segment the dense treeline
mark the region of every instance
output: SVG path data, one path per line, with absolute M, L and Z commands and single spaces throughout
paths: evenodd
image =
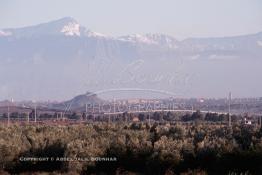
M 65 126 L 23 126 L 13 125 L 9 127 L 4 126 L 0 126 L 0 174 L 17 174 L 21 173 L 28 174 L 33 174 L 31 172 L 57 174 L 145 174 L 238 174 L 242 173 L 251 174 L 262 174 L 262 131 L 258 126 L 233 125 L 232 127 L 211 123 L 207 125 L 197 123 L 193 124 L 156 124 L 150 125 L 146 123 L 111 123 L 111 124 L 99 122 L 99 123 L 92 124 Z M 96 157 L 105 158 L 111 157 L 118 159 L 114 161 L 39 161 L 20 161 L 24 157 L 66 157 L 73 158 L 77 157 L 86 158 Z
M 35 121 L 35 116 L 37 121 L 46 121 L 50 120 L 57 121 L 65 120 L 84 121 L 117 122 L 132 122 L 136 117 L 139 121 L 146 122 L 151 122 L 149 121 L 158 122 L 178 122 L 176 121 L 187 122 L 204 121 L 211 122 L 225 122 L 223 123 L 229 122 L 229 114 L 207 113 L 202 113 L 198 110 L 194 112 L 190 113 L 186 112 L 154 112 L 142 113 L 138 114 L 126 112 L 122 114 L 107 115 L 103 114 L 98 114 L 94 115 L 83 112 L 75 113 L 77 112 L 55 113 L 48 113 L 40 112 L 35 115 L 34 110 L 29 113 L 20 113 L 14 112 L 10 114 L 10 119 L 16 121 L 24 122 L 29 121 Z M 248 119 L 254 123 L 259 123 L 259 116 L 249 116 L 246 114 L 238 115 L 230 115 L 230 121 L 237 123 L 243 122 L 244 118 Z M 0 120 L 6 121 L 8 118 L 6 113 L 0 116 Z M 63 113 L 63 117 L 61 116 Z

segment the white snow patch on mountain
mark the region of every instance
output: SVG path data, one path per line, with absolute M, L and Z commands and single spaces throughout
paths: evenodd
M 161 47 L 165 47 L 174 49 L 178 48 L 177 41 L 177 40 L 172 37 L 168 36 L 169 35 L 157 34 L 147 34 L 143 35 L 139 34 L 131 34 L 133 35 L 129 35 L 118 37 L 117 39 L 121 41 L 136 43 L 139 43 L 151 45 L 157 45 Z
M 6 32 L 1 30 L 0 31 L 0 36 L 11 36 L 13 34 L 11 32 L 7 31 Z
M 71 22 L 69 23 L 67 24 L 69 25 L 65 25 L 62 29 L 61 32 L 65 34 L 67 36 L 80 36 L 80 25 L 77 23 Z
M 162 34 L 146 34 L 145 36 L 150 40 L 155 42 L 156 43 L 161 46 L 165 46 L 166 47 L 175 49 L 178 48 L 177 41 L 176 39 L 170 36 Z
M 106 38 L 107 36 L 103 34 L 96 32 L 94 32 L 89 30 L 87 31 L 86 31 L 85 35 L 89 37 L 101 37 Z
M 157 42 L 143 35 L 137 34 L 133 34 L 131 35 L 123 36 L 118 38 L 119 40 L 124 41 L 136 43 L 140 43 L 138 42 L 149 44 L 157 44 Z

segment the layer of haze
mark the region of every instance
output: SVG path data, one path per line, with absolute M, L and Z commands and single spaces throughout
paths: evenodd
M 27 0 L 1 0 L 0 7 L 0 28 L 14 28 L 32 25 L 50 21 L 69 16 L 74 18 L 82 25 L 93 31 L 115 36 L 137 33 L 160 33 L 172 35 L 176 38 L 181 39 L 189 37 L 216 37 L 242 35 L 256 33 L 262 31 L 262 0 L 157 0 L 78 0 L 74 1 L 58 0 L 47 0 L 43 1 Z M 0 88 L 0 100 L 14 98 L 20 100 L 28 99 L 43 100 L 66 100 L 75 95 L 89 91 L 93 92 L 100 89 L 111 89 L 116 88 L 108 85 L 113 83 L 102 81 L 109 79 L 108 71 L 113 75 L 120 76 L 120 80 L 126 80 L 118 74 L 126 68 L 123 66 L 111 63 L 114 67 L 102 67 L 93 66 L 95 70 L 87 70 L 86 65 L 81 61 L 75 60 L 74 64 L 65 64 L 63 68 L 58 73 L 54 74 L 57 70 L 57 66 L 46 63 L 27 67 L 22 67 L 18 64 L 5 66 L 0 60 L 0 76 L 3 76 Z M 241 97 L 256 96 L 261 94 L 261 82 L 254 85 L 255 79 L 261 75 L 260 70 L 261 62 L 234 62 L 229 65 L 235 65 L 234 70 L 241 72 L 241 75 L 231 75 L 232 67 L 225 64 L 220 64 L 219 60 L 214 60 L 208 63 L 197 62 L 193 62 L 182 64 L 180 72 L 180 65 L 169 60 L 165 62 L 145 64 L 140 70 L 155 70 L 153 74 L 149 74 L 149 81 L 157 77 L 158 73 L 166 77 L 178 76 L 178 82 L 166 84 L 158 83 L 159 87 L 155 85 L 153 86 L 146 81 L 140 88 L 147 89 L 159 89 L 169 92 L 178 91 L 182 97 L 225 97 L 231 89 L 235 97 Z M 216 72 L 211 78 L 209 66 L 221 71 Z M 135 77 L 143 79 L 143 72 L 136 71 Z M 176 86 L 184 80 L 188 80 L 183 87 Z M 202 88 L 200 80 L 210 83 Z M 187 78 L 188 70 L 193 71 L 192 77 Z M 251 74 L 245 75 L 247 68 L 252 69 Z M 199 88 L 191 86 L 193 83 L 199 84 Z M 98 89 L 96 83 L 97 79 L 101 82 Z M 123 87 L 133 87 L 133 82 Z M 176 75 L 175 65 L 180 73 Z M 225 83 L 223 77 L 228 77 L 231 74 Z M 16 80 L 23 82 L 18 85 Z M 60 77 L 67 77 L 65 81 Z M 77 79 L 80 75 L 86 75 Z M 201 70 L 202 74 L 198 72 Z
M 228 36 L 255 33 L 261 31 L 262 27 L 262 0 L 165 0 L 161 1 L 147 0 L 94 0 L 79 0 L 75 1 L 55 0 L 36 1 L 34 0 L 1 0 L 0 11 L 0 28 L 26 26 L 45 22 L 67 16 L 71 16 L 79 21 L 79 23 L 94 31 L 114 36 L 123 35 L 134 33 L 163 33 L 171 35 L 179 39 L 189 37 Z

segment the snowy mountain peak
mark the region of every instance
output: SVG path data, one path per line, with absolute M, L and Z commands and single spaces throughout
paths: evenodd
M 38 25 L 44 27 L 44 25 L 49 25 L 49 27 L 55 32 L 53 33 L 59 34 L 59 32 L 63 34 L 63 35 L 70 36 L 80 36 L 81 34 L 80 30 L 81 26 L 80 25 L 74 18 L 70 17 L 65 17 L 48 23 Z
M 74 18 L 69 17 L 65 17 L 60 19 L 45 23 L 42 23 L 37 25 L 20 28 L 9 28 L 1 30 L 0 31 L 0 37 L 8 36 L 12 35 L 16 38 L 28 38 L 32 37 L 51 36 L 76 36 L 91 37 L 106 38 L 110 38 L 105 35 L 100 33 L 99 33 L 91 31 L 80 25 Z
M 72 36 L 77 35 L 75 36 L 80 36 L 80 25 L 78 23 L 70 22 L 66 25 L 64 26 L 63 27 L 61 31 L 63 33 L 67 36 Z
M 80 36 L 80 24 L 74 19 L 70 17 L 66 17 L 57 20 L 46 23 L 42 23 L 37 25 L 19 28 L 9 28 L 1 30 L 0 31 L 0 36 L 10 36 L 11 34 L 16 38 L 28 38 L 33 37 L 48 36 L 52 35 L 52 36 L 56 35 L 75 36 Z

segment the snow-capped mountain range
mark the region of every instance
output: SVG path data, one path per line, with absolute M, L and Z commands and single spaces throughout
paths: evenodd
M 260 57 L 262 53 L 262 33 L 253 34 L 242 36 L 218 38 L 191 38 L 180 41 L 176 40 L 174 37 L 162 34 L 135 34 L 117 37 L 113 37 L 91 31 L 78 23 L 75 19 L 68 17 L 54 21 L 34 26 L 12 29 L 4 29 L 0 30 L 0 42 L 9 48 L 13 46 L 12 50 L 16 50 L 17 47 L 24 50 L 28 50 L 27 45 L 32 42 L 36 43 L 32 52 L 45 49 L 44 54 L 49 55 L 48 42 L 52 42 L 53 46 L 62 46 L 73 48 L 71 51 L 70 56 L 80 56 L 75 54 L 81 52 L 83 57 L 90 57 L 90 54 L 84 52 L 92 53 L 93 58 L 101 56 L 110 58 L 112 57 L 126 59 L 127 55 L 131 55 L 134 59 L 138 58 L 141 59 L 151 55 L 152 51 L 156 57 L 168 57 L 185 56 L 194 59 L 201 57 L 205 57 L 212 58 L 213 55 L 219 56 L 244 57 L 242 56 Z M 46 42 L 47 46 L 43 46 L 44 42 Z M 69 40 L 71 40 L 72 47 L 70 45 Z M 22 52 L 19 56 L 23 56 Z M 53 41 L 54 37 L 56 41 Z M 21 48 L 18 44 L 21 44 Z M 57 52 L 61 52 L 58 49 Z
M 196 78 L 190 83 L 196 87 L 188 96 L 195 96 L 199 94 L 207 95 L 211 94 L 202 88 L 201 84 L 211 81 L 207 76 L 208 75 L 216 78 L 217 82 L 224 84 L 232 83 L 227 89 L 215 90 L 217 95 L 224 94 L 227 90 L 236 88 L 239 94 L 248 94 L 248 90 L 246 87 L 238 91 L 234 84 L 234 77 L 242 75 L 244 69 L 252 69 L 253 72 L 248 72 L 246 76 L 251 82 L 252 77 L 262 73 L 256 69 L 262 59 L 262 32 L 240 36 L 226 37 L 198 38 L 190 38 L 180 41 L 171 36 L 163 34 L 134 34 L 123 36 L 114 37 L 94 32 L 81 25 L 73 18 L 67 17 L 61 19 L 33 26 L 18 28 L 10 28 L 0 29 L 0 75 L 5 75 L 0 77 L 1 86 L 0 87 L 0 95 L 11 93 L 21 94 L 18 89 L 23 89 L 25 98 L 33 90 L 27 87 L 32 80 L 32 76 L 36 76 L 35 80 L 38 87 L 45 87 L 51 91 L 49 94 L 57 95 L 56 90 L 49 88 L 50 84 L 60 82 L 61 84 L 60 88 L 68 88 L 64 92 L 69 97 L 89 90 L 91 91 L 101 84 L 90 87 L 87 85 L 80 92 L 80 88 L 73 93 L 72 89 L 76 87 L 67 86 L 68 78 L 76 84 L 80 84 L 87 79 L 108 79 L 116 76 L 120 71 L 119 66 L 124 68 L 136 61 L 143 64 L 142 70 L 136 70 L 137 74 L 149 75 L 145 78 L 142 78 L 147 80 L 158 75 L 152 74 L 153 70 L 159 73 L 168 72 L 169 76 L 173 75 L 180 71 L 180 77 L 185 74 L 196 75 Z M 168 84 L 161 83 L 159 85 L 160 90 L 168 87 L 169 92 L 172 87 Z M 97 67 L 101 67 L 102 64 L 111 65 L 98 72 Z M 142 84 L 136 82 L 125 86 L 137 87 Z M 253 90 L 254 95 L 262 94 L 257 90 Z M 211 82 L 210 86 L 206 85 L 209 90 L 215 84 Z M 224 73 L 217 74 L 218 69 L 224 71 Z M 103 80 L 103 88 L 108 88 Z M 183 66 L 177 67 L 180 63 L 182 59 Z M 241 85 L 241 79 L 238 79 L 238 85 Z M 46 97 L 45 91 L 40 96 Z M 81 79 L 82 75 L 85 75 L 85 80 Z M 118 87 L 123 86 L 118 81 Z M 235 73 L 230 72 L 234 68 Z M 232 77 L 227 75 L 232 73 Z M 131 73 L 127 73 L 129 77 Z M 37 79 L 41 76 L 41 80 Z M 183 69 L 182 74 L 180 69 Z

